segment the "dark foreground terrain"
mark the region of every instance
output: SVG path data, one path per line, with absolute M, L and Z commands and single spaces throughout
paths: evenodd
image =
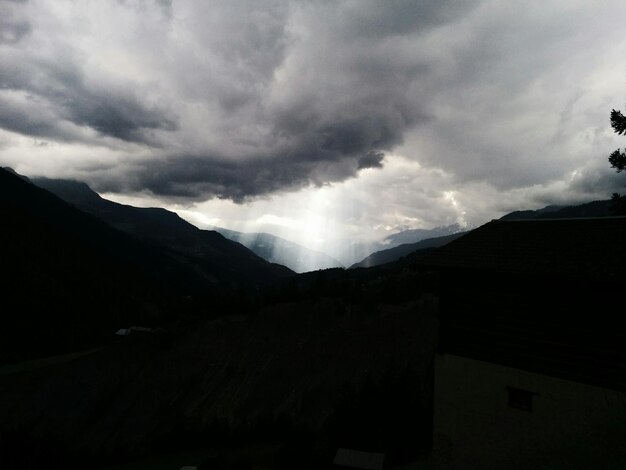
M 101 468 L 127 462 L 168 462 L 177 455 L 202 468 L 251 468 L 253 464 L 274 468 L 323 468 L 331 462 L 337 447 L 358 448 L 387 453 L 388 464 L 401 464 L 415 459 L 429 447 L 434 314 L 434 305 L 425 300 L 392 305 L 379 304 L 366 309 L 335 298 L 318 298 L 274 305 L 249 316 L 231 316 L 179 326 L 158 332 L 126 337 L 106 346 L 67 356 L 6 366 L 0 369 L 0 421 L 2 425 L 1 468 Z
M 199 230 L 174 214 L 160 209 L 137 209 L 103 200 L 84 186 L 62 182 L 65 190 L 60 197 L 29 182 L 27 179 L 0 169 L 0 275 L 3 277 L 0 317 L 0 469 L 178 469 L 188 464 L 202 469 L 330 469 L 338 447 L 385 454 L 385 469 L 403 469 L 431 455 L 430 465 L 440 461 L 470 463 L 466 455 L 478 455 L 473 469 L 493 460 L 493 441 L 485 437 L 490 428 L 493 436 L 502 437 L 501 456 L 525 469 L 510 448 L 527 459 L 546 443 L 549 452 L 572 429 L 584 436 L 601 433 L 606 423 L 573 427 L 564 416 L 599 416 L 594 400 L 606 404 L 607 390 L 620 392 L 619 407 L 605 406 L 612 417 L 623 409 L 623 322 L 618 314 L 625 253 L 621 245 L 607 245 L 607 232 L 616 240 L 624 238 L 624 219 L 608 218 L 607 202 L 511 214 L 466 234 L 457 234 L 371 255 L 372 267 L 335 268 L 297 275 L 213 231 Z M 513 379 L 500 370 L 473 385 L 466 385 L 478 375 L 466 365 L 446 375 L 436 352 L 513 368 L 514 383 L 529 372 L 547 375 L 557 386 L 537 392 L 537 380 L 518 389 L 549 403 L 550 397 L 561 397 L 534 415 L 520 415 L 515 401 L 505 401 Z M 562 415 L 561 429 L 540 413 L 556 409 L 569 396 L 577 412 Z M 588 382 L 596 386 L 588 401 L 572 395 L 576 381 Z M 482 401 L 477 391 L 484 382 L 499 393 Z M 434 377 L 448 377 L 451 388 L 438 387 L 435 397 Z M 519 444 L 530 436 L 551 436 L 529 447 Z M 462 410 L 451 423 L 440 410 Z M 606 445 L 607 439 L 595 439 L 612 452 L 621 445 Z M 569 219 L 573 216 L 594 216 L 594 219 Z M 613 433 L 622 442 L 622 429 Z
M 380 268 L 347 270 L 333 269 L 299 275 L 282 266 L 267 262 L 245 247 L 214 232 L 198 230 L 172 213 L 157 209 L 139 209 L 111 203 L 75 184 L 64 200 L 11 171 L 0 169 L 0 205 L 3 291 L 0 306 L 0 469 L 141 468 L 178 468 L 185 464 L 208 468 L 324 468 L 331 464 L 338 446 L 385 453 L 388 466 L 413 461 L 430 448 L 432 436 L 432 367 L 435 344 L 435 303 L 427 293 L 432 291 L 432 277 L 416 268 L 410 258 Z M 130 336 L 115 335 L 117 330 L 130 328 Z M 86 205 L 71 199 L 77 192 Z

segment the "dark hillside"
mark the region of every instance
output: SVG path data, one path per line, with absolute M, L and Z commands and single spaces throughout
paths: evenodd
M 409 259 L 370 269 L 334 269 L 292 276 L 252 296 L 234 295 L 223 280 L 208 277 L 209 261 L 183 248 L 175 249 L 142 234 L 148 223 L 137 225 L 133 236 L 123 232 L 8 172 L 0 173 L 0 205 L 3 222 L 3 275 L 10 277 L 1 314 L 7 328 L 2 331 L 3 365 L 0 371 L 0 467 L 88 468 L 194 451 L 197 460 L 180 462 L 206 468 L 250 468 L 253 463 L 268 468 L 316 468 L 327 465 L 337 447 L 363 448 L 386 453 L 389 464 L 404 464 L 427 452 L 431 441 L 432 362 L 436 338 L 435 302 L 426 293 L 433 289 L 433 277 L 418 270 Z M 139 210 L 144 221 L 154 215 L 162 239 L 180 234 L 175 214 Z M 162 326 L 157 332 L 115 338 L 114 330 L 132 325 Z M 261 454 L 242 459 L 240 450 L 248 445 L 262 450 Z M 135 209 L 123 206 L 116 216 L 119 223 Z M 187 239 L 193 248 L 196 228 L 191 228 Z M 112 208 L 95 197 L 91 203 Z M 24 359 L 47 356 L 30 362 Z
M 428 302 L 413 301 L 396 305 L 372 304 L 367 309 L 336 299 L 319 299 L 270 306 L 251 317 L 226 317 L 143 339 L 129 337 L 104 349 L 55 365 L 14 372 L 0 370 L 0 423 L 8 438 L 32 449 L 39 444 L 27 436 L 46 436 L 46 442 L 55 442 L 67 461 L 84 451 L 97 461 L 123 461 L 148 455 L 196 450 L 207 457 L 216 453 L 227 455 L 245 442 L 278 449 L 273 458 L 284 462 L 272 468 L 317 468 L 304 465 L 318 459 L 328 462 L 337 446 L 358 446 L 387 452 L 389 461 L 401 463 L 415 458 L 429 447 L 432 355 L 434 351 L 434 305 Z
M 548 206 L 542 209 L 536 210 L 532 210 L 516 211 L 505 215 L 499 220 L 519 220 L 542 219 L 582 218 L 597 217 L 609 217 L 614 215 L 611 211 L 612 201 L 608 200 L 603 200 L 572 206 Z
M 111 336 L 118 328 L 129 322 L 150 323 L 161 321 L 172 303 L 179 302 L 183 296 L 210 293 L 206 281 L 186 266 L 164 253 L 127 236 L 95 218 L 78 210 L 51 194 L 4 170 L 0 170 L 0 219 L 2 223 L 0 238 L 2 253 L 0 269 L 3 280 L 3 301 L 0 307 L 0 314 L 3 322 L 0 358 L 3 363 L 13 359 L 67 351 L 86 346 Z
M 201 230 L 181 218 L 177 214 L 161 208 L 139 208 L 113 202 L 102 198 L 85 184 L 78 181 L 37 178 L 32 181 L 37 185 L 50 191 L 74 206 L 97 217 L 118 229 L 144 241 L 165 247 L 176 252 L 180 261 L 187 263 L 208 279 L 226 289 L 241 289 L 255 290 L 260 286 L 266 286 L 291 276 L 294 273 L 287 268 L 267 262 L 239 243 L 230 240 L 215 231 Z
M 440 237 L 426 239 L 418 242 L 400 245 L 389 249 L 376 252 L 367 257 L 360 262 L 353 265 L 349 268 L 357 268 L 362 267 L 367 268 L 393 262 L 414 252 L 433 249 L 443 246 L 452 241 L 467 233 L 468 232 L 459 232 L 457 233 Z

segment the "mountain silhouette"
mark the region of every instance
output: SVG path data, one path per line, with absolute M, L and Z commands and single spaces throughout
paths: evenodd
M 357 268 L 367 268 L 393 262 L 413 253 L 423 251 L 425 252 L 443 246 L 467 233 L 468 232 L 460 232 L 449 235 L 440 237 L 430 238 L 414 243 L 403 244 L 389 249 L 379 251 L 372 254 L 361 261 L 349 267 L 350 269 Z
M 214 290 L 196 270 L 165 252 L 122 233 L 100 220 L 73 207 L 49 192 L 8 171 L 0 169 L 0 205 L 2 260 L 0 271 L 3 281 L 3 300 L 0 306 L 0 316 L 3 322 L 0 345 L 0 362 L 69 351 L 93 345 L 106 340 L 124 323 L 157 323 L 164 320 L 182 298 L 195 295 L 210 295 Z
M 352 265 L 359 264 L 366 258 L 375 253 L 388 250 L 404 244 L 413 244 L 423 240 L 451 235 L 466 230 L 457 223 L 446 226 L 440 226 L 430 229 L 410 229 L 401 231 L 387 236 L 383 240 L 366 243 L 357 243 L 352 245 L 348 251 L 350 255 L 345 258 L 346 265 Z
M 292 271 L 285 267 L 268 262 L 240 244 L 226 238 L 216 231 L 200 229 L 182 219 L 175 213 L 162 208 L 140 208 L 118 203 L 104 199 L 84 183 L 72 180 L 33 178 L 33 183 L 55 194 L 74 206 L 99 218 L 113 227 L 141 240 L 167 249 L 179 257 L 180 261 L 189 264 L 209 281 L 223 288 L 254 288 L 271 284 L 292 275 Z
M 452 235 L 467 230 L 457 223 L 446 226 L 441 226 L 430 229 L 411 229 L 402 231 L 388 236 L 383 240 L 383 244 L 390 248 L 404 244 L 416 243 L 423 240 Z
M 500 220 L 518 220 L 541 219 L 583 218 L 596 217 L 607 217 L 612 216 L 611 209 L 612 200 L 601 200 L 578 205 L 566 206 L 559 206 L 551 205 L 538 210 L 524 210 L 511 212 L 500 218 Z

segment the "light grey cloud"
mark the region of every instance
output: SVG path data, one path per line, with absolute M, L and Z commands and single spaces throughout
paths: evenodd
M 0 1 L 0 48 L 4 45 L 15 45 L 31 32 L 31 25 L 27 17 L 20 12 L 19 9 L 15 8 L 18 3 L 25 3 L 25 0 L 10 0 L 6 1 Z
M 25 35 L 29 33 L 31 28 L 29 23 L 24 20 L 12 21 L 11 19 L 4 17 L 6 18 L 0 18 L 0 44 L 14 44 L 20 41 Z

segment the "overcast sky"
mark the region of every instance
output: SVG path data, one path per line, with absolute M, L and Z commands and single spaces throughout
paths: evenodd
M 626 178 L 611 171 L 606 157 L 616 148 L 626 146 L 626 139 L 611 134 L 609 112 L 626 104 L 626 3 L 622 0 L 531 0 L 520 2 L 477 0 L 271 0 L 227 1 L 143 0 L 0 0 L 0 163 L 24 174 L 81 179 L 109 198 L 136 204 L 168 206 L 199 225 L 215 224 L 238 230 L 266 230 L 333 254 L 345 240 L 371 239 L 406 228 L 426 228 L 457 222 L 476 226 L 511 210 L 605 198 L 626 184 Z

